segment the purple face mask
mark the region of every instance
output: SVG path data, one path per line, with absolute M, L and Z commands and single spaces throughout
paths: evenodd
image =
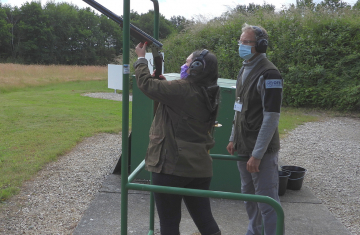
M 186 79 L 186 78 L 189 74 L 188 75 L 187 70 L 190 68 L 185 64 L 181 66 L 180 78 L 182 79 Z

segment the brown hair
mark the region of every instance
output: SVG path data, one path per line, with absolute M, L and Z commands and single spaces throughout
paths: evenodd
M 218 76 L 218 64 L 216 56 L 213 53 L 209 52 L 204 56 L 205 65 L 206 64 L 204 69 L 203 72 L 197 75 L 190 75 L 188 76 L 187 80 L 200 86 L 208 87 L 217 84 Z M 202 51 L 201 49 L 201 51 L 197 51 L 193 52 L 193 59 L 199 57 Z

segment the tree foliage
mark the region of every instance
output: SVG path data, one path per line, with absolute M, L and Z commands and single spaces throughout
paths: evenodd
M 219 77 L 236 80 L 242 61 L 239 57 L 237 41 L 241 34 L 241 29 L 244 23 L 263 26 L 269 34 L 269 44 L 267 54 L 268 58 L 278 67 L 284 79 L 284 91 L 283 104 L 287 106 L 302 107 L 309 107 L 350 111 L 360 111 L 360 43 L 360 12 L 355 6 L 351 8 L 346 2 L 330 1 L 315 4 L 310 0 L 304 0 L 279 12 L 275 12 L 269 7 L 259 5 L 239 6 L 214 20 L 204 23 L 197 23 L 181 33 L 170 37 L 164 44 L 164 49 L 166 57 L 166 73 L 178 72 L 188 55 L 194 51 L 205 48 L 210 50 L 217 56 L 219 64 Z
M 115 23 L 103 16 L 95 14 L 90 8 L 80 9 L 76 6 L 65 3 L 61 3 L 47 2 L 43 8 L 40 2 L 33 1 L 24 3 L 20 8 L 12 8 L 6 5 L 1 6 L 0 19 L 3 19 L 1 12 L 5 11 L 7 27 L 0 27 L 8 32 L 6 37 L 2 35 L 0 30 L 0 39 L 5 41 L 0 45 L 6 45 L 6 48 L 0 56 L 0 61 L 30 64 L 67 64 L 90 65 L 103 65 L 113 61 L 115 56 L 120 55 L 122 44 L 121 29 Z
M 175 26 L 177 32 L 181 32 L 182 31 L 187 27 L 193 24 L 194 22 L 193 20 L 189 20 L 187 19 L 183 16 L 172 16 L 170 19 L 171 24 L 174 26 Z
M 81 9 L 74 5 L 66 3 L 57 3 L 50 1 L 42 7 L 41 2 L 34 1 L 23 4 L 20 8 L 0 4 L 0 62 L 12 62 L 30 64 L 51 64 L 104 65 L 113 62 L 122 52 L 122 30 L 119 25 L 105 16 L 96 14 L 93 9 L 89 7 Z M 154 11 L 143 14 L 131 11 L 129 20 L 150 35 L 153 36 L 154 24 Z M 176 31 L 176 26 L 162 15 L 160 15 L 159 38 L 164 39 L 170 34 Z M 131 48 L 139 42 L 134 41 Z
M 356 0 L 358 1 L 354 4 L 353 9 L 356 10 L 354 9 L 359 10 L 360 10 L 360 0 Z
M 131 23 L 138 27 L 142 30 L 148 34 L 152 36 L 154 35 L 154 12 L 155 11 L 151 10 L 149 12 L 140 15 L 135 12 L 136 16 L 137 17 L 131 17 Z M 174 32 L 174 27 L 170 21 L 166 19 L 165 18 L 162 14 L 160 14 L 159 19 L 159 40 L 164 39 L 173 32 Z
M 10 47 L 11 37 L 11 29 L 12 25 L 7 21 L 6 9 L 3 9 L 1 6 L 1 1 L 0 3 L 0 57 L 4 55 L 8 52 L 8 48 Z

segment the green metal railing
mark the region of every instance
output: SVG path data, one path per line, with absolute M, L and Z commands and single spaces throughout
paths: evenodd
M 128 182 L 127 189 L 130 189 L 142 191 L 147 191 L 161 193 L 177 194 L 182 195 L 202 197 L 207 197 L 228 199 L 248 201 L 259 202 L 268 204 L 274 208 L 277 214 L 276 235 L 283 235 L 284 221 L 284 214 L 283 210 L 281 206 L 278 202 L 271 198 L 266 196 L 255 195 L 236 193 L 225 192 L 206 190 L 193 189 L 189 189 L 174 187 L 168 187 L 162 186 L 131 183 L 145 166 L 145 161 L 144 159 L 128 178 Z M 241 160 L 245 160 L 240 157 L 227 155 L 212 154 L 213 159 L 232 160 L 243 161 Z M 148 235 L 154 234 L 154 224 L 151 225 Z M 154 217 L 154 214 L 151 215 Z
M 283 235 L 284 223 L 284 213 L 280 204 L 270 197 L 237 193 L 224 192 L 207 190 L 191 189 L 172 187 L 131 183 L 144 167 L 146 162 L 143 160 L 130 176 L 128 174 L 128 161 L 129 151 L 128 147 L 129 139 L 129 88 L 130 68 L 129 64 L 130 20 L 130 0 L 124 0 L 123 5 L 123 90 L 122 117 L 122 146 L 121 169 L 121 235 L 127 235 L 128 197 L 128 190 L 132 189 L 134 190 L 147 191 L 151 192 L 150 201 L 150 223 L 148 235 L 154 235 L 154 203 L 153 192 L 175 194 L 191 196 L 205 197 L 220 198 L 238 200 L 259 202 L 268 204 L 274 208 L 277 214 L 276 235 Z M 159 26 L 159 6 L 157 0 L 151 0 L 154 4 L 154 38 L 158 40 Z M 216 154 L 211 154 L 213 159 L 243 161 L 243 158 L 236 156 Z

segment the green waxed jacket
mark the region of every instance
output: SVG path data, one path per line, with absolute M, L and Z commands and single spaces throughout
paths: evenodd
M 140 59 L 134 64 L 137 83 L 140 90 L 151 99 L 160 102 L 150 130 L 149 137 L 149 143 L 145 160 L 146 164 L 145 168 L 152 172 L 170 174 L 187 177 L 212 177 L 212 159 L 209 154 L 209 150 L 214 146 L 214 141 L 212 137 L 209 133 L 209 128 L 210 124 L 209 120 L 211 111 L 206 104 L 209 100 L 208 95 L 203 90 L 203 88 L 196 85 L 185 80 L 178 80 L 170 81 L 154 79 L 149 72 L 146 59 Z

